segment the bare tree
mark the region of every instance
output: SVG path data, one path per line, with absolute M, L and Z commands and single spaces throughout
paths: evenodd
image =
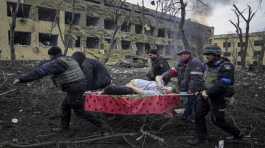
M 126 12 L 124 13 L 123 9 L 120 9 L 125 6 L 126 0 L 111 0 L 107 2 L 109 3 L 107 4 L 111 5 L 112 9 L 112 18 L 114 22 L 114 29 L 111 36 L 110 45 L 108 49 L 106 51 L 106 55 L 103 61 L 103 63 L 107 63 L 111 56 L 112 52 L 113 48 L 114 50 L 115 45 L 117 42 L 117 35 L 120 30 L 122 25 L 125 24 L 125 25 L 129 25 L 131 16 L 132 13 L 130 12 L 127 17 L 126 14 Z
M 12 6 L 12 4 L 9 8 L 11 13 L 11 23 L 9 24 L 10 26 L 10 33 L 9 38 L 10 44 L 9 42 L 10 48 L 10 53 L 11 63 L 14 64 L 16 60 L 15 46 L 14 44 L 15 34 L 16 24 L 17 16 L 19 9 L 19 8 L 21 4 L 21 0 L 17 0 L 15 7 Z
M 181 37 L 184 47 L 185 48 L 190 49 L 190 45 L 188 41 L 185 33 L 184 28 L 186 17 L 186 12 L 187 2 L 184 2 L 184 0 L 154 0 L 150 2 L 152 5 L 156 5 L 156 10 L 161 12 L 163 14 L 168 14 L 172 16 L 176 16 L 180 11 L 180 21 L 178 22 L 176 20 L 176 23 L 179 23 L 178 26 L 178 32 L 180 33 Z
M 72 34 L 74 25 L 75 17 L 75 13 L 76 5 L 77 1 L 76 0 L 72 0 L 72 7 L 71 18 L 69 22 L 69 29 L 63 32 L 62 27 L 61 29 L 59 18 L 60 20 L 60 11 L 63 7 L 64 0 L 60 0 L 62 1 L 56 1 L 53 3 L 59 6 L 60 6 L 56 11 L 56 15 L 52 24 L 51 27 L 50 33 L 52 33 L 55 27 L 57 26 L 59 33 L 60 38 L 64 46 L 64 50 L 63 54 L 66 55 L 67 55 L 68 50 L 70 46 L 73 42 L 75 38 L 76 37 Z
M 233 22 L 232 20 L 229 20 L 234 26 L 236 29 L 237 34 L 239 38 L 240 50 L 240 54 L 242 67 L 245 67 L 246 65 L 246 59 L 248 46 L 249 40 L 249 35 L 250 23 L 255 15 L 256 13 L 255 11 L 254 13 L 250 5 L 248 5 L 248 12 L 247 16 L 244 16 L 244 10 L 242 11 L 241 12 L 235 4 L 233 4 L 234 9 L 233 10 L 237 18 L 237 22 Z M 240 19 L 244 19 L 242 20 L 244 21 L 246 26 L 245 31 L 245 32 L 243 35 L 242 29 L 240 25 Z M 244 38 L 246 40 L 243 40 L 243 36 Z
M 69 29 L 67 31 L 66 38 L 65 36 L 64 43 L 64 47 L 65 47 L 64 51 L 64 55 L 68 55 L 67 54 L 70 44 L 72 45 L 74 38 L 74 36 L 72 34 L 73 27 L 75 19 L 75 11 L 76 7 L 75 9 L 76 4 L 76 0 L 72 0 L 72 9 L 71 16 L 72 14 L 71 19 L 69 25 Z M 59 25 L 59 21 L 57 21 L 58 26 L 57 24 L 58 27 Z

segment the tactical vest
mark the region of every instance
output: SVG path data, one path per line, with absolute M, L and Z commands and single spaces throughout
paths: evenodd
M 75 60 L 69 57 L 60 57 L 58 60 L 59 62 L 67 67 L 67 70 L 61 74 L 52 76 L 52 78 L 56 86 L 62 86 L 64 84 L 71 83 L 80 80 L 85 79 L 85 78 L 84 74 L 79 65 Z
M 206 66 L 205 77 L 205 85 L 207 89 L 211 87 L 215 84 L 218 79 L 218 77 L 219 71 L 222 66 L 224 62 L 225 61 L 219 61 L 218 65 L 217 65 L 214 67 L 208 67 L 206 64 L 205 68 Z

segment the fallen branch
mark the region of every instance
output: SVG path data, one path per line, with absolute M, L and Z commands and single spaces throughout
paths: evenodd
M 0 88 L 4 86 L 8 79 L 7 78 L 5 73 L 4 72 L 3 70 L 2 72 L 3 78 L 2 85 L 1 83 Z
M 1 144 L 0 145 L 1 148 L 3 147 L 23 148 L 31 148 L 47 146 L 55 145 L 59 146 L 65 144 L 73 144 L 90 143 L 96 141 L 103 140 L 116 137 L 133 136 L 137 135 L 137 133 L 120 133 L 116 134 L 110 135 L 99 137 L 88 139 L 72 141 L 51 141 L 35 144 L 29 144 L 25 145 L 21 144 L 17 144 L 5 142 Z
M 123 136 L 124 141 L 130 146 L 133 148 L 136 148 L 137 146 L 131 143 L 126 137 L 127 136 Z
M 0 93 L 0 96 L 6 95 L 6 94 L 16 91 L 16 89 L 13 89 L 2 93 Z
M 160 141 L 158 142 L 164 143 L 165 141 L 165 139 L 151 133 L 143 130 L 143 128 L 141 128 L 140 131 L 143 135 L 144 136 L 148 136 L 155 140 Z

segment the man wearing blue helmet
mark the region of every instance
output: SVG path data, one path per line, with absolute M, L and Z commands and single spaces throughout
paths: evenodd
M 206 64 L 205 81 L 206 90 L 202 91 L 202 97 L 198 99 L 195 116 L 195 124 L 196 136 L 192 139 L 187 142 L 192 145 L 196 145 L 201 143 L 205 143 L 207 140 L 207 129 L 205 120 L 205 116 L 211 111 L 211 118 L 214 124 L 228 133 L 232 135 L 234 139 L 239 139 L 243 137 L 239 129 L 232 123 L 228 123 L 225 119 L 225 108 L 226 104 L 225 97 L 232 97 L 233 93 L 234 75 L 234 65 L 227 59 L 221 57 L 221 48 L 214 46 L 209 46 L 204 49 L 204 55 L 206 56 L 207 60 Z

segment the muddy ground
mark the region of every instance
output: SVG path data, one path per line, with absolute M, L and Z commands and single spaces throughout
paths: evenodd
M 108 134 L 102 135 L 103 131 L 83 120 L 79 119 L 73 114 L 70 131 L 61 133 L 52 132 L 52 128 L 59 126 L 60 116 L 60 105 L 65 94 L 53 86 L 49 78 L 47 78 L 30 83 L 13 86 L 12 82 L 17 75 L 27 72 L 35 65 L 31 63 L 17 64 L 14 67 L 2 62 L 0 65 L 0 147 L 72 147 L 96 147 L 94 148 L 108 147 L 119 148 L 142 147 L 163 148 L 161 147 L 187 148 L 192 146 L 187 145 L 185 141 L 193 136 L 193 124 L 184 122 L 178 115 L 173 119 L 155 116 L 149 117 L 141 117 L 107 116 L 108 123 L 113 127 L 113 134 L 109 135 Z M 232 119 L 236 121 L 238 126 L 245 131 L 250 131 L 252 138 L 239 141 L 233 141 L 225 140 L 225 148 L 261 148 L 265 147 L 265 75 L 263 71 L 255 72 L 251 72 L 244 70 L 237 71 L 237 75 L 235 104 L 228 107 L 228 115 L 233 117 Z M 148 68 L 124 68 L 112 66 L 110 70 L 116 84 L 124 84 L 134 78 L 143 78 Z M 208 144 L 198 146 L 202 148 L 214 148 L 218 141 L 224 139 L 227 135 L 216 127 L 215 128 L 209 120 L 209 131 L 210 139 Z M 146 136 L 139 138 L 142 135 L 140 131 L 141 126 L 148 132 L 156 136 Z M 159 130 L 159 128 L 168 121 L 170 122 L 163 129 Z

